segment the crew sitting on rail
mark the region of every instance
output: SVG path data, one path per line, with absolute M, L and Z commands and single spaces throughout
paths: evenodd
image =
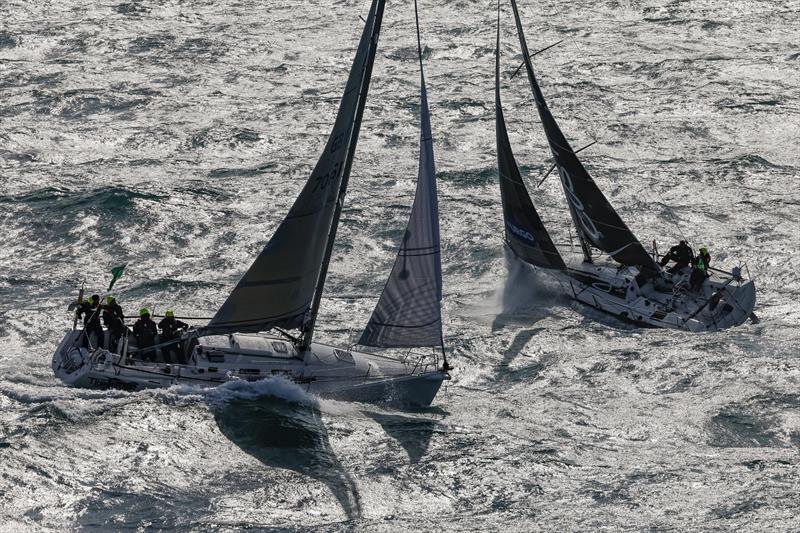
M 83 315 L 84 320 L 83 347 L 96 348 L 104 341 L 104 334 L 100 320 L 101 316 L 100 299 L 100 295 L 94 294 L 88 300 L 81 303 L 78 308 L 77 313 L 79 318 Z M 95 340 L 93 341 L 89 338 L 94 334 Z
M 114 351 L 119 340 L 123 335 L 127 333 L 127 328 L 124 322 L 124 314 L 122 309 L 113 295 L 106 296 L 106 303 L 102 307 L 103 311 L 102 314 L 103 322 L 109 332 L 108 349 Z
M 160 343 L 164 343 L 178 339 L 182 331 L 188 329 L 189 325 L 175 318 L 173 310 L 169 309 L 165 312 L 165 317 L 158 323 L 158 327 L 161 331 L 160 338 Z M 178 341 L 173 344 L 162 347 L 165 361 L 181 364 L 185 364 L 185 360 L 182 343 Z
M 690 279 L 690 285 L 693 290 L 699 290 L 705 279 L 710 276 L 709 270 L 711 257 L 706 247 L 701 247 L 698 254 L 694 259 L 693 264 L 693 268 Z
M 137 347 L 140 351 L 144 349 L 151 348 L 155 343 L 155 338 L 157 334 L 157 328 L 156 324 L 150 317 L 150 311 L 146 308 L 142 308 L 139 312 L 140 318 L 133 324 L 133 335 L 136 340 Z M 156 362 L 156 351 L 153 349 L 141 352 L 141 359 Z
M 694 255 L 692 249 L 690 248 L 685 240 L 681 240 L 678 245 L 671 247 L 668 253 L 663 256 L 660 263 L 663 268 L 671 260 L 676 263 L 667 271 L 672 274 L 678 272 L 684 268 L 689 266 L 694 259 Z

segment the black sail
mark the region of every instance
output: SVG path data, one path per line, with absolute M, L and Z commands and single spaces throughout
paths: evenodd
M 579 160 L 561 131 L 546 103 L 535 76 L 515 0 L 511 0 L 525 66 L 538 111 L 561 181 L 567 200 L 573 221 L 582 239 L 591 245 L 607 253 L 618 262 L 624 265 L 639 267 L 644 273 L 655 274 L 660 272 L 658 265 L 618 215 Z
M 504 119 L 500 95 L 500 25 L 498 4 L 498 13 L 495 76 L 496 130 L 497 155 L 500 187 L 503 210 L 506 242 L 516 255 L 524 261 L 536 266 L 553 269 L 566 269 L 564 262 L 552 241 L 542 221 L 534 207 L 522 178 L 511 148 Z
M 346 85 L 335 122 L 325 147 L 311 175 L 288 213 L 262 251 L 204 330 L 205 333 L 263 331 L 273 327 L 300 328 L 306 320 L 316 291 L 322 289 L 321 270 L 332 228 L 337 204 L 342 198 L 352 155 L 358 135 L 358 123 L 359 111 L 365 98 L 382 18 L 384 0 L 373 0 Z

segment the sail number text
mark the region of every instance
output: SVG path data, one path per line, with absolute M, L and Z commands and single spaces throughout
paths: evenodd
M 313 177 L 314 185 L 312 192 L 319 190 L 324 190 L 330 182 L 335 181 L 340 173 L 343 166 L 343 161 L 338 161 L 326 172 Z

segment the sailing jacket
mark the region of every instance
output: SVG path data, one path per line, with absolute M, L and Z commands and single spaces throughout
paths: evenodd
M 709 253 L 700 252 L 694 259 L 694 267 L 699 270 L 703 272 L 707 276 L 709 276 L 708 267 L 710 266 L 710 262 L 711 258 Z
M 133 334 L 136 338 L 139 346 L 152 345 L 157 334 L 157 330 L 155 322 L 150 317 L 142 317 L 135 322 L 133 326 Z
M 113 303 L 104 305 L 102 314 L 103 322 L 107 328 L 117 331 L 124 329 L 124 314 L 120 305 L 115 300 Z
M 172 317 L 165 317 L 159 322 L 158 326 L 161 331 L 161 340 L 162 342 L 176 338 L 178 335 L 179 330 L 183 330 L 188 329 L 189 325 Z
M 92 305 L 92 303 L 88 301 L 84 301 L 78 308 L 78 317 L 83 316 L 84 326 L 87 327 L 100 328 L 100 309 L 99 305 Z
M 693 259 L 693 254 L 691 248 L 687 245 L 679 245 L 681 244 L 671 247 L 668 253 L 665 257 L 665 259 L 670 259 L 674 261 L 679 264 L 685 265 L 689 265 Z

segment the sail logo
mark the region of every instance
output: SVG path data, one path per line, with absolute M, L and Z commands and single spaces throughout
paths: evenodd
M 531 243 L 533 245 L 537 244 L 535 239 L 531 233 L 515 225 L 507 219 L 506 221 L 506 225 L 511 233 L 520 238 Z
M 577 197 L 571 177 L 564 167 L 557 164 L 557 169 L 566 193 L 567 199 L 571 206 L 574 214 L 587 236 L 595 242 L 602 241 L 603 235 L 597 228 L 594 222 L 584 210 L 584 206 L 580 199 Z M 558 154 L 554 151 L 554 155 L 557 159 Z

